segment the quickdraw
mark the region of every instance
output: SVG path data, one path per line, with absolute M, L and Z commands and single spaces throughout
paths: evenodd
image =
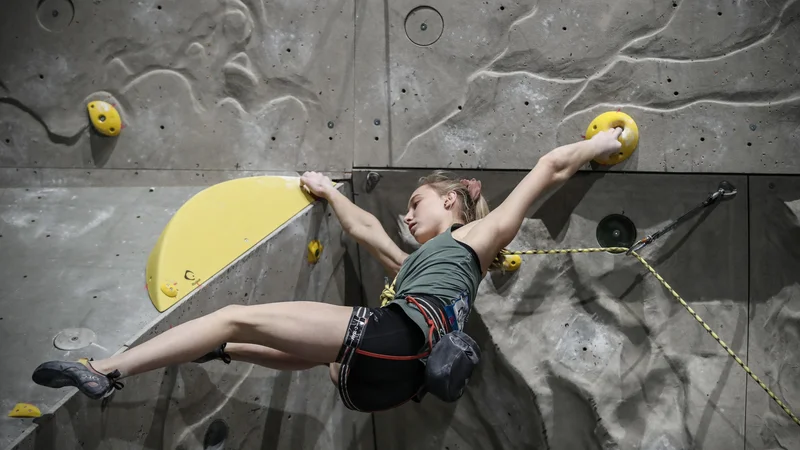
M 737 194 L 737 189 L 727 181 L 722 181 L 719 185 L 717 190 L 712 193 L 707 199 L 662 229 L 655 233 L 647 236 L 641 240 L 637 242 L 626 251 L 626 255 L 631 255 L 634 251 L 639 251 L 646 246 L 673 229 L 699 211 L 717 202 L 718 200 L 731 198 Z

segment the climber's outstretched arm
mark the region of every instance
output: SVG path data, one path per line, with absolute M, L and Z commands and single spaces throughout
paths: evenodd
M 590 139 L 558 147 L 540 158 L 536 165 L 499 206 L 482 219 L 471 223 L 459 230 L 454 236 L 471 246 L 478 254 L 481 261 L 482 270 L 486 270 L 499 251 L 507 246 L 515 237 L 521 226 L 527 210 L 536 202 L 542 202 L 564 184 L 579 168 L 595 158 L 619 151 L 621 144 L 617 139 L 622 131 L 621 127 L 601 132 Z

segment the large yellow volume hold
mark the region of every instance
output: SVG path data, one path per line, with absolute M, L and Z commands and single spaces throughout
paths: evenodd
M 315 201 L 300 185 L 300 177 L 258 176 L 232 180 L 217 184 L 200 192 L 186 202 L 173 216 L 164 229 L 150 254 L 146 269 L 146 285 L 151 301 L 159 312 L 163 312 L 199 287 Z M 305 256 L 303 249 L 298 249 L 298 255 Z

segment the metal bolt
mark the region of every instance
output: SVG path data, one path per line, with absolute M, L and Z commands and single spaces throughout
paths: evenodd
M 426 23 L 422 23 L 420 26 L 420 29 L 423 31 L 427 30 L 428 27 Z
M 52 16 L 54 17 L 58 17 L 59 13 L 58 10 L 53 10 L 52 12 Z
M 773 183 L 769 183 L 768 186 L 769 189 L 771 190 L 775 188 L 775 184 Z
M 614 230 L 612 234 L 615 237 L 619 237 L 621 233 L 620 232 L 619 230 Z
M 757 128 L 758 127 L 754 124 L 752 124 L 748 127 L 750 127 L 751 131 L 755 131 Z
M 375 119 L 374 121 L 374 125 L 379 126 L 381 123 L 380 119 Z
M 333 121 L 329 121 L 327 124 L 328 128 L 330 129 L 334 128 L 334 123 Z

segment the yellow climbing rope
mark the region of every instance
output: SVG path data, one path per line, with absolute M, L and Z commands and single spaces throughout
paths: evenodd
M 781 408 L 791 419 L 794 423 L 800 426 L 800 420 L 769 388 L 735 353 L 702 319 L 686 302 L 656 271 L 650 264 L 635 251 L 629 253 L 649 270 L 688 312 L 722 347 L 743 369 Z M 561 249 L 516 251 L 503 250 L 500 255 L 545 255 L 607 252 L 625 254 L 630 249 L 622 247 L 608 247 L 602 248 Z M 381 295 L 382 306 L 386 305 L 393 300 L 395 296 L 394 292 L 395 282 L 389 285 L 388 280 Z M 500 256 L 494 260 L 499 261 Z

